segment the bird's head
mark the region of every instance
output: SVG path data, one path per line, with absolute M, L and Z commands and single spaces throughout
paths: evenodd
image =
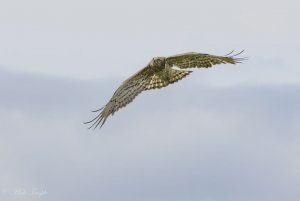
M 165 64 L 165 57 L 155 57 L 151 60 L 150 65 L 152 67 L 163 67 Z

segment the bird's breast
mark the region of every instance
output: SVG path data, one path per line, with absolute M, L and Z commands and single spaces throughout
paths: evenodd
M 151 66 L 152 71 L 156 73 L 157 72 L 159 72 L 163 70 L 164 68 L 164 66 L 159 66 L 155 65 L 157 66 Z

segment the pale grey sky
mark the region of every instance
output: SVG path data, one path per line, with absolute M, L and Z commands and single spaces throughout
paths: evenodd
M 165 56 L 187 51 L 196 51 L 220 54 L 225 54 L 232 50 L 247 49 L 246 54 L 252 58 L 252 69 L 259 70 L 262 77 L 257 78 L 261 82 L 277 82 L 268 76 L 270 69 L 265 69 L 271 65 L 277 81 L 292 82 L 300 82 L 294 74 L 300 72 L 292 58 L 296 57 L 299 50 L 299 42 L 298 37 L 300 30 L 298 23 L 299 16 L 298 11 L 299 5 L 298 1 L 275 1 L 269 0 L 239 1 L 235 0 L 223 1 L 160 1 L 156 0 L 150 1 L 131 0 L 127 1 L 70 1 L 66 0 L 42 1 L 34 0 L 22 1 L 4 1 L 0 7 L 0 23 L 1 65 L 6 68 L 17 71 L 29 71 L 62 76 L 88 79 L 92 78 L 125 77 L 145 65 L 151 57 L 160 55 Z M 282 64 L 289 67 L 293 73 L 288 74 L 285 69 L 280 68 Z M 252 72 L 246 80 L 255 78 Z M 238 77 L 235 73 L 231 73 L 234 77 Z
M 294 201 L 300 200 L 300 123 L 300 70 L 298 62 L 300 28 L 298 24 L 300 3 L 296 1 L 236 1 L 136 1 L 67 1 L 12 0 L 0 2 L 0 137 L 0 200 L 15 201 L 53 200 L 154 201 Z M 222 65 L 209 69 L 197 69 L 187 78 L 163 90 L 143 92 L 129 105 L 110 118 L 101 130 L 90 131 L 81 123 L 92 118 L 91 110 L 103 106 L 120 83 L 145 65 L 153 56 L 165 56 L 191 51 L 223 55 L 233 50 L 246 50 L 244 55 L 250 59 L 239 65 Z M 48 193 L 40 197 L 29 194 L 36 188 L 39 193 L 44 190 Z

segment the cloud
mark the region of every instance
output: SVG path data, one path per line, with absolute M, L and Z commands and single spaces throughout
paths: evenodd
M 297 188 L 300 177 L 299 147 L 300 143 L 298 121 L 300 114 L 300 98 L 298 85 L 247 85 L 223 87 L 197 83 L 196 79 L 187 79 L 161 90 L 145 92 L 138 96 L 134 102 L 109 119 L 101 130 L 90 131 L 81 123 L 93 116 L 88 110 L 103 105 L 112 93 L 118 83 L 114 80 L 108 81 L 87 81 L 47 76 L 36 74 L 13 73 L 1 70 L 0 76 L 2 99 L 0 103 L 1 157 L 4 162 L 0 169 L 1 182 L 0 187 L 11 190 L 19 187 L 29 189 L 35 187 L 47 190 L 48 194 L 42 197 L 43 200 L 139 200 L 143 201 L 170 200 L 214 200 L 218 201 L 235 200 L 298 200 L 300 195 Z M 16 196 L 2 195 L 4 199 L 18 200 Z M 33 200 L 33 197 L 20 197 L 24 200 Z

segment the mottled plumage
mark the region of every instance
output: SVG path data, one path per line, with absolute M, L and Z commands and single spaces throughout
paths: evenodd
M 108 103 L 102 108 L 92 112 L 100 112 L 95 118 L 90 121 L 84 123 L 93 123 L 89 128 L 95 128 L 99 126 L 102 127 L 109 115 L 113 115 L 117 111 L 131 102 L 141 92 L 146 90 L 157 89 L 161 88 L 178 81 L 189 75 L 193 71 L 186 70 L 184 69 L 191 68 L 208 68 L 214 65 L 219 64 L 227 64 L 225 63 L 234 64 L 239 63 L 245 58 L 238 58 L 234 57 L 244 52 L 243 51 L 235 55 L 230 55 L 232 52 L 230 54 L 223 56 L 216 56 L 212 55 L 193 52 L 177 55 L 169 57 L 156 57 L 152 59 L 148 65 L 132 76 L 123 82 L 119 88 L 115 92 Z

